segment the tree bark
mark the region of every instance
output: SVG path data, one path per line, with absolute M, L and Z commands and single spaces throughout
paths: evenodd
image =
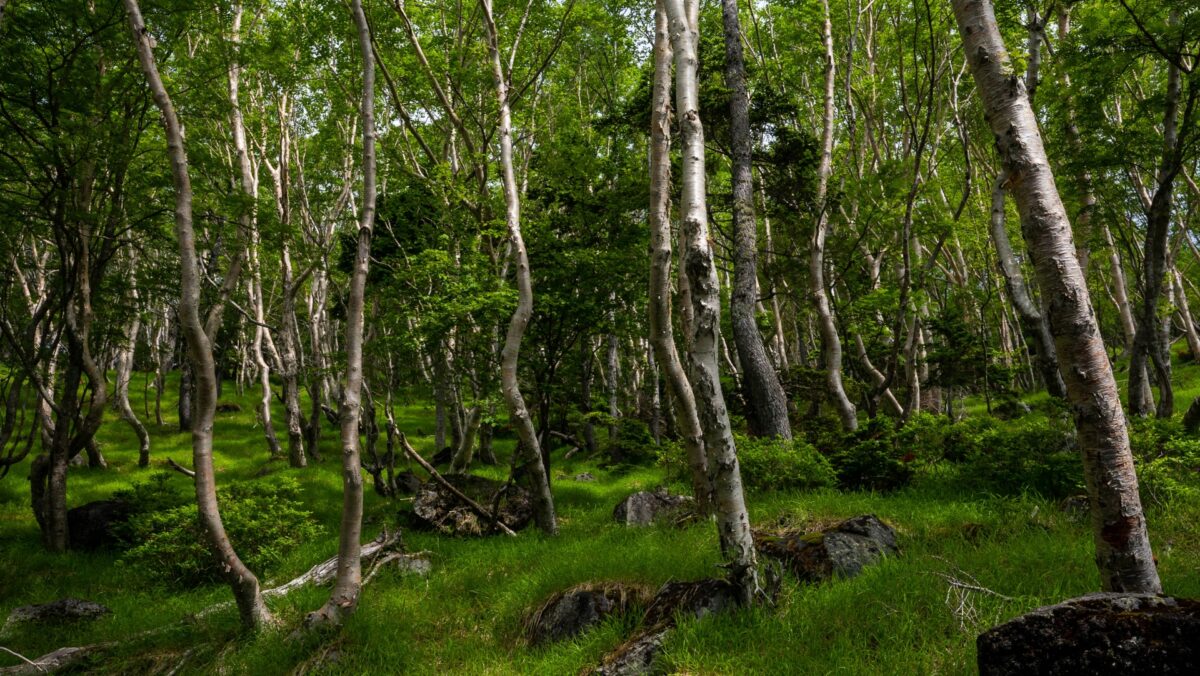
M 1005 170 L 1009 173 L 1010 190 L 1022 218 L 1022 228 L 1044 298 L 1048 299 L 1048 317 L 1062 363 L 1061 367 L 1078 433 L 1091 509 L 1097 563 L 1105 591 L 1161 592 L 1142 510 L 1126 425 L 1113 375 L 1074 248 L 1070 224 L 1045 153 L 1037 122 L 1024 91 L 1024 83 L 1013 73 L 990 0 L 952 0 L 971 71 Z
M 360 0 L 351 0 L 351 11 L 356 26 L 363 63 L 363 91 L 361 107 L 363 142 L 363 184 L 356 253 L 348 292 L 345 345 L 347 365 L 339 418 L 341 429 L 343 482 L 343 506 L 340 526 L 337 574 L 331 595 L 322 608 L 307 616 L 306 623 L 309 627 L 340 623 L 356 610 L 361 586 L 361 542 L 363 503 L 363 485 L 361 465 L 359 428 L 363 382 L 363 352 L 365 292 L 376 206 L 376 162 L 374 112 L 375 67 L 368 23 Z
M 749 96 L 746 83 L 741 31 L 738 13 L 738 0 L 722 0 L 725 49 L 725 83 L 730 92 L 729 106 L 732 153 L 731 164 L 733 201 L 734 273 L 730 303 L 731 324 L 742 375 L 742 388 L 746 401 L 746 410 L 751 432 L 757 436 L 790 439 L 792 435 L 785 395 L 777 373 L 768 356 L 757 323 L 756 311 L 758 302 L 757 263 L 757 232 L 752 173 L 752 141 L 749 120 Z
M 509 96 L 510 85 L 501 60 L 497 27 L 493 16 L 491 0 L 480 0 L 487 35 L 488 47 L 498 102 L 500 119 L 498 133 L 501 149 L 501 161 L 506 208 L 506 220 L 511 246 L 511 253 L 518 291 L 518 305 L 510 320 L 502 351 L 501 364 L 501 389 L 519 440 L 519 451 L 525 454 L 525 467 L 531 479 L 536 522 L 543 532 L 554 535 L 558 532 L 554 503 L 539 441 L 519 386 L 518 371 L 521 342 L 533 312 L 533 295 L 528 257 L 521 230 L 520 200 L 513 162 L 513 134 Z
M 672 63 L 672 52 L 668 30 L 668 18 L 663 0 L 656 0 L 656 35 L 654 49 L 655 68 L 652 95 L 650 169 L 650 197 L 651 257 L 649 299 L 649 317 L 650 339 L 670 391 L 676 425 L 691 469 L 692 487 L 698 511 L 703 514 L 711 513 L 713 488 L 694 394 L 680 358 L 673 332 L 671 305 L 671 288 L 672 237 L 670 219 L 670 138 Z
M 832 167 L 832 157 L 834 138 L 834 103 L 835 69 L 831 22 L 828 0 L 822 0 L 824 14 L 823 31 L 825 70 L 821 148 L 815 203 L 819 211 L 810 246 L 810 289 L 821 337 L 822 357 L 829 393 L 844 429 L 854 431 L 858 425 L 856 408 L 846 395 L 842 373 L 843 363 L 841 342 L 833 315 L 824 274 L 824 253 L 828 228 L 828 206 L 826 200 Z
M 1060 373 L 1056 348 L 1047 322 L 1026 288 L 1023 274 L 1013 252 L 1006 227 L 1006 210 L 1005 203 L 1007 174 L 1003 171 L 997 176 L 992 192 L 992 203 L 990 225 L 990 233 L 997 252 L 998 262 L 1009 298 L 1019 318 L 1024 333 L 1034 339 L 1037 347 L 1036 363 L 1043 382 L 1051 396 L 1058 398 L 1066 398 L 1066 390 Z
M 199 305 L 201 282 L 192 218 L 192 192 L 182 130 L 169 95 L 160 77 L 152 49 L 150 36 L 144 24 L 137 0 L 123 0 L 141 64 L 156 104 L 162 114 L 174 184 L 176 234 L 179 242 L 181 265 L 181 296 L 178 308 L 182 330 L 185 334 L 195 374 L 196 405 L 192 437 L 196 495 L 199 515 L 211 548 L 232 588 L 244 626 L 253 630 L 272 624 L 274 620 L 262 597 L 258 579 L 243 563 L 234 550 L 224 529 L 217 502 L 212 458 L 213 428 L 217 395 L 216 372 L 211 340 L 200 318 Z
M 690 283 L 694 323 L 690 351 L 690 380 L 695 398 L 714 490 L 714 503 L 719 537 L 730 580 L 740 590 L 742 602 L 749 602 L 760 591 L 755 554 L 732 431 L 719 377 L 720 298 L 718 278 L 707 224 L 704 132 L 699 110 L 698 53 L 698 0 L 675 0 L 665 0 L 676 69 L 676 107 L 681 131 L 682 173 L 681 217 L 686 246 L 684 265 Z

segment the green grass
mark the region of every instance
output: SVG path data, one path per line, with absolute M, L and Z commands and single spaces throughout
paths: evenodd
M 107 604 L 115 612 L 87 626 L 21 630 L 0 643 L 31 658 L 63 645 L 125 641 L 90 668 L 107 673 L 159 673 L 183 663 L 181 673 L 385 673 L 576 674 L 623 640 L 635 620 L 613 620 L 573 641 L 534 651 L 521 640 L 522 617 L 550 593 L 583 581 L 620 580 L 651 584 L 720 574 L 715 530 L 705 522 L 685 528 L 627 529 L 611 522 L 611 509 L 627 493 L 663 483 L 660 469 L 607 470 L 585 461 L 555 461 L 555 494 L 561 518 L 562 535 L 549 539 L 528 528 L 516 538 L 458 539 L 406 531 L 409 549 L 429 551 L 435 568 L 427 579 L 382 572 L 364 591 L 359 610 L 337 635 L 288 641 L 288 629 L 251 636 L 242 635 L 232 608 L 197 622 L 179 622 L 189 614 L 231 597 L 224 585 L 184 590 L 151 586 L 120 565 L 114 553 L 45 554 L 29 506 L 26 463 L 0 482 L 0 611 L 71 595 Z M 664 664 L 670 671 L 710 674 L 785 673 L 972 674 L 977 632 L 1037 606 L 1098 589 L 1089 529 L 1037 497 L 998 497 L 957 491 L 952 469 L 926 470 L 911 487 L 889 495 L 827 491 L 804 493 L 752 493 L 747 499 L 756 526 L 816 526 L 870 511 L 897 527 L 903 553 L 856 578 L 813 587 L 785 581 L 777 605 L 684 624 L 668 643 Z M 136 443 L 128 427 L 110 415 L 99 436 L 110 465 L 108 470 L 71 469 L 69 506 L 95 500 L 150 476 L 168 456 L 190 465 L 189 435 L 175 433 L 173 412 L 165 429 L 152 424 L 154 469 L 136 468 Z M 272 462 L 272 471 L 293 476 L 303 487 L 306 503 L 323 527 L 322 535 L 292 552 L 265 583 L 281 583 L 335 553 L 341 494 L 335 431 L 325 431 L 325 462 L 298 471 Z M 1165 589 L 1177 596 L 1200 597 L 1200 538 L 1193 527 L 1200 508 L 1184 505 L 1148 513 Z M 227 391 L 223 400 L 240 402 L 243 412 L 218 415 L 215 459 L 219 484 L 251 479 L 268 463 L 265 443 L 254 419 L 254 392 L 240 398 Z M 422 452 L 432 452 L 432 438 L 414 433 L 433 431 L 432 410 L 419 401 L 398 408 L 398 422 Z M 304 589 L 272 604 L 291 628 L 326 599 L 326 589 Z M 369 491 L 366 498 L 367 536 L 392 523 L 406 502 L 384 500 Z M 973 581 L 1001 595 L 971 594 L 961 609 L 943 574 Z M 567 477 L 590 470 L 598 481 L 578 484 Z M 165 626 L 170 630 L 128 642 L 139 632 Z M 1195 366 L 1179 369 L 1191 388 Z M 18 662 L 0 654 L 0 666 Z

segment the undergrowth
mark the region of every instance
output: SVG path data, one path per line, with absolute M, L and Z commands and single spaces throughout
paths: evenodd
M 1055 474 L 1060 453 L 1073 453 L 1069 431 L 1036 411 L 1011 423 L 921 417 L 905 428 L 867 428 L 862 434 L 880 452 L 857 465 L 869 479 L 898 464 L 904 470 L 872 490 L 848 490 L 851 464 L 817 439 L 784 444 L 743 443 L 752 522 L 762 528 L 817 528 L 857 514 L 874 513 L 897 528 L 903 553 L 852 579 L 811 587 L 785 579 L 777 605 L 682 624 L 667 645 L 663 663 L 668 671 L 711 674 L 784 673 L 973 674 L 976 633 L 1032 608 L 1098 589 L 1089 526 L 1057 505 L 1059 495 L 1076 491 L 1074 464 Z M 605 457 L 563 459 L 558 451 L 552 471 L 562 533 L 550 539 L 529 528 L 516 538 L 458 539 L 406 530 L 407 547 L 430 552 L 434 568 L 428 579 L 382 571 L 364 591 L 359 609 L 336 636 L 286 641 L 286 631 L 244 636 L 232 607 L 191 623 L 180 620 L 231 597 L 227 587 L 193 578 L 188 585 L 161 583 L 149 567 L 130 566 L 121 551 L 45 554 L 30 509 L 25 467 L 17 467 L 0 485 L 0 614 L 20 605 L 74 596 L 106 604 L 114 612 L 91 624 L 15 631 L 0 644 L 31 658 L 65 645 L 117 641 L 120 645 L 88 668 L 101 673 L 344 673 L 564 674 L 592 665 L 627 635 L 636 619 L 613 619 L 572 641 L 533 650 L 521 639 L 522 620 L 551 594 L 583 582 L 623 581 L 649 585 L 721 574 L 716 534 L 711 523 L 629 530 L 612 522 L 611 509 L 626 494 L 663 485 L 682 493 L 688 489 L 676 457 L 665 464 L 607 466 Z M 325 461 L 297 471 L 270 460 L 253 412 L 255 395 L 230 396 L 243 410 L 217 416 L 215 464 L 229 506 L 238 485 L 277 485 L 313 529 L 278 547 L 259 572 L 267 586 L 283 583 L 335 553 L 342 492 L 335 434 L 325 434 Z M 1200 536 L 1193 526 L 1200 512 L 1193 476 L 1199 445 L 1168 425 L 1156 431 L 1134 430 L 1135 447 L 1145 480 L 1150 532 L 1168 594 L 1200 597 Z M 72 468 L 69 489 L 71 507 L 151 481 L 168 457 L 189 465 L 189 437 L 172 428 L 152 425 L 154 469 L 138 469 L 135 437 L 112 415 L 99 434 L 110 469 Z M 421 452 L 432 454 L 432 410 L 418 400 L 397 410 L 397 422 Z M 303 589 L 271 604 L 291 627 L 326 600 L 326 589 Z M 365 538 L 394 525 L 407 502 L 385 500 L 367 490 Z M 955 596 L 948 579 L 972 580 L 994 592 Z M 181 475 L 155 479 L 185 497 L 191 487 Z M 253 545 L 252 532 L 233 536 L 240 552 Z M 507 470 L 503 463 L 480 472 L 498 478 Z M 581 471 L 594 474 L 595 482 L 572 480 Z M 502 460 L 513 442 L 497 440 Z M 1030 451 L 1038 451 L 1044 462 L 1026 462 Z M 0 665 L 16 664 L 18 659 L 0 655 Z M 163 497 L 162 510 L 180 509 Z M 168 627 L 142 639 L 140 632 Z

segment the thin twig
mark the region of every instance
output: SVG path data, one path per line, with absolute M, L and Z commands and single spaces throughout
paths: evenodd
M 400 432 L 399 439 L 407 454 L 429 473 L 431 477 L 468 505 L 476 513 L 495 524 L 506 535 L 515 537 L 516 533 L 495 515 L 491 513 L 451 484 L 410 445 L 405 435 Z
M 14 651 L 3 646 L 0 646 L 0 651 L 3 651 L 21 660 L 27 664 L 37 669 L 41 672 L 45 672 L 45 669 L 39 664 Z

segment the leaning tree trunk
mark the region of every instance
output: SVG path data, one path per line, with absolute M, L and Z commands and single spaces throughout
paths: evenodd
M 363 62 L 363 93 L 361 113 L 363 136 L 363 187 L 357 246 L 348 294 L 346 321 L 346 349 L 347 367 L 339 418 L 341 433 L 343 468 L 343 507 L 340 527 L 337 572 L 332 592 L 325 606 L 306 617 L 309 627 L 339 623 L 356 609 L 361 586 L 361 541 L 363 502 L 363 484 L 361 472 L 359 426 L 363 380 L 363 350 L 365 293 L 376 204 L 376 165 L 374 111 L 375 68 L 369 26 L 360 0 L 352 0 L 351 9 L 357 30 Z
M 732 139 L 732 174 L 734 253 L 734 276 L 730 301 L 731 324 L 742 375 L 742 385 L 751 432 L 758 436 L 790 439 L 792 435 L 785 395 L 777 373 L 768 356 L 757 324 L 756 311 L 758 304 L 757 263 L 757 224 L 755 215 L 751 157 L 752 140 L 749 122 L 749 104 L 737 0 L 722 0 L 726 62 L 725 67 L 725 82 L 730 91 L 730 132 Z
M 1005 170 L 1009 173 L 1010 191 L 1021 216 L 1022 227 L 1044 299 L 1048 299 L 1048 319 L 1062 362 L 1061 367 L 1078 433 L 1091 509 L 1097 563 L 1106 591 L 1161 592 L 1142 510 L 1125 421 L 1115 381 L 1075 251 L 1070 224 L 1045 153 L 1038 126 L 1020 78 L 1014 76 L 990 0 L 952 0 L 971 71 Z
M 509 234 L 518 292 L 518 305 L 511 318 L 502 350 L 501 367 L 501 388 L 519 439 L 520 451 L 525 454 L 525 467 L 531 478 L 537 525 L 547 534 L 557 534 L 558 528 L 548 474 L 542 458 L 542 450 L 528 410 L 519 388 L 518 375 L 519 352 L 523 336 L 532 316 L 533 296 L 528 257 L 521 230 L 519 196 L 514 167 L 511 112 L 509 101 L 509 83 L 500 57 L 498 31 L 493 17 L 491 0 L 480 0 L 487 32 L 488 46 L 498 100 L 500 117 L 498 133 L 501 147 L 501 160 L 506 208 L 506 222 Z
M 999 267 L 1004 279 L 1009 298 L 1019 318 L 1023 332 L 1034 339 L 1037 347 L 1036 363 L 1040 374 L 1051 396 L 1058 398 L 1066 398 L 1066 392 L 1059 368 L 1057 353 L 1048 323 L 1031 297 L 1025 284 L 1023 274 L 1013 252 L 1005 225 L 1006 208 L 1005 203 L 1007 174 L 1003 171 L 997 176 L 992 193 L 992 206 L 990 224 L 990 231 L 997 253 Z
M 682 364 L 674 338 L 671 311 L 671 281 L 672 237 L 670 219 L 670 93 L 672 77 L 672 53 L 668 31 L 668 19 L 663 0 L 657 0 L 656 12 L 655 67 L 652 97 L 651 127 L 650 183 L 651 266 L 650 270 L 649 309 L 650 339 L 670 390 L 676 425 L 691 469 L 693 491 L 699 513 L 706 514 L 711 511 L 713 487 L 708 472 L 708 464 L 694 394 Z
M 831 21 L 827 0 L 823 0 L 824 16 L 823 33 L 825 69 L 825 80 L 822 137 L 822 152 L 818 169 L 818 182 L 815 199 L 819 212 L 810 247 L 810 287 L 821 337 L 822 357 L 826 372 L 826 380 L 829 393 L 844 429 L 851 431 L 857 429 L 858 421 L 856 408 L 845 392 L 842 372 L 843 364 L 841 343 L 831 306 L 824 273 L 824 253 L 829 224 L 826 200 L 832 163 L 834 124 L 834 101 L 835 71 Z
M 181 330 L 185 334 L 195 377 L 196 408 L 192 428 L 194 482 L 200 520 L 208 538 L 210 547 L 234 593 L 243 624 L 250 629 L 257 629 L 273 623 L 273 618 L 263 599 L 258 579 L 242 562 L 232 547 L 222 522 L 216 496 L 212 454 L 214 417 L 217 396 L 216 373 L 211 340 L 200 318 L 199 306 L 201 282 L 192 218 L 192 193 L 182 129 L 170 98 L 157 69 L 149 35 L 143 21 L 137 0 L 124 0 L 140 63 L 149 84 L 154 101 L 162 114 L 174 184 L 176 234 L 179 242 L 181 266 L 181 296 L 178 308 Z
M 694 393 L 714 490 L 718 532 L 730 579 L 739 590 L 743 601 L 748 602 L 760 591 L 755 554 L 732 431 L 719 377 L 720 299 L 717 272 L 709 237 L 705 200 L 706 188 L 704 135 L 699 110 L 698 53 L 698 0 L 675 0 L 665 0 L 676 69 L 676 104 L 681 132 L 682 174 L 681 218 L 686 244 L 684 264 L 689 280 L 693 311 L 693 329 L 690 351 L 690 381 Z

